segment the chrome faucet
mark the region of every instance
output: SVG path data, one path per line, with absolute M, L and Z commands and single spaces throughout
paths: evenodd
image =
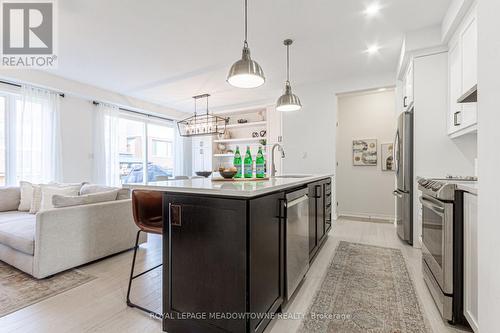
M 275 156 L 275 148 L 279 148 L 278 149 L 281 153 L 281 158 L 285 158 L 285 152 L 283 148 L 280 144 L 277 143 L 273 145 L 271 151 L 271 162 L 272 160 L 271 169 L 271 177 L 275 177 L 276 175 Z

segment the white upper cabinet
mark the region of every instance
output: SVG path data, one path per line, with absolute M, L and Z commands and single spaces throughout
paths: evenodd
M 456 102 L 462 94 L 462 61 L 460 44 L 458 40 L 455 43 L 450 45 L 450 49 L 448 54 L 449 72 L 449 106 L 450 106 L 448 118 L 448 130 L 450 134 L 460 129 L 461 125 L 462 111 L 463 111 L 462 104 Z
M 449 64 L 449 98 L 448 121 L 448 134 L 452 137 L 457 137 L 477 130 L 477 103 L 457 103 L 457 100 L 463 95 L 477 85 L 477 29 L 476 8 L 474 5 L 462 21 L 454 35 L 449 43 Z
M 414 78 L 413 71 L 413 61 L 410 60 L 403 80 L 403 111 L 405 111 L 408 106 L 414 101 L 414 97 L 413 76 Z
M 475 85 L 477 84 L 477 70 L 478 66 L 477 55 L 477 21 L 475 15 L 472 15 L 467 22 L 465 29 L 461 32 L 462 52 L 462 92 L 464 93 L 471 89 Z

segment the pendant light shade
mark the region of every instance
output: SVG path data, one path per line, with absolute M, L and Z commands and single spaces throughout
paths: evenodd
M 242 58 L 234 63 L 231 67 L 226 81 L 231 85 L 240 88 L 253 88 L 261 86 L 265 81 L 264 73 L 260 65 L 255 61 L 251 59 L 250 52 L 247 41 L 247 0 L 245 0 L 245 37 L 242 54 Z
M 292 93 L 292 90 L 289 79 L 289 46 L 294 42 L 290 39 L 287 39 L 283 42 L 287 49 L 287 79 L 285 83 L 285 91 L 283 95 L 278 98 L 277 103 L 276 110 L 285 112 L 288 111 L 295 111 L 300 110 L 302 106 L 300 100 L 298 96 Z

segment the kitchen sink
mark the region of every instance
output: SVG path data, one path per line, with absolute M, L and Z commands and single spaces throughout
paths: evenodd
M 298 175 L 289 174 L 285 175 L 281 175 L 272 177 L 273 178 L 305 178 L 310 177 L 313 175 L 308 175 L 302 174 Z

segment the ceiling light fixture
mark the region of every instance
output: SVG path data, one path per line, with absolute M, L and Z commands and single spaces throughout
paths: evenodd
M 364 14 L 368 17 L 373 17 L 377 15 L 380 11 L 381 7 L 379 3 L 377 2 L 375 2 L 367 6 L 364 12 Z
M 364 51 L 370 55 L 372 55 L 378 53 L 380 49 L 380 46 L 376 44 L 374 44 L 370 46 Z
M 302 106 L 300 100 L 296 95 L 292 93 L 292 89 L 290 84 L 289 73 L 289 47 L 294 42 L 290 39 L 287 39 L 283 42 L 286 47 L 287 53 L 286 67 L 287 77 L 285 84 L 285 93 L 278 98 L 276 110 L 281 111 L 293 111 L 300 110 Z
M 226 119 L 209 113 L 208 102 L 209 94 L 203 94 L 201 95 L 193 96 L 195 109 L 194 110 L 194 115 L 183 120 L 178 122 L 178 130 L 180 135 L 186 137 L 201 136 L 219 134 L 224 134 L 226 129 L 226 125 L 227 123 Z M 205 97 L 206 101 L 206 113 L 201 115 L 197 115 L 197 100 Z
M 240 88 L 253 88 L 261 86 L 265 81 L 264 73 L 260 65 L 255 61 L 251 59 L 250 52 L 247 41 L 247 0 L 245 0 L 244 3 L 244 42 L 242 54 L 242 58 L 234 63 L 230 69 L 227 79 L 227 82 L 231 85 Z

